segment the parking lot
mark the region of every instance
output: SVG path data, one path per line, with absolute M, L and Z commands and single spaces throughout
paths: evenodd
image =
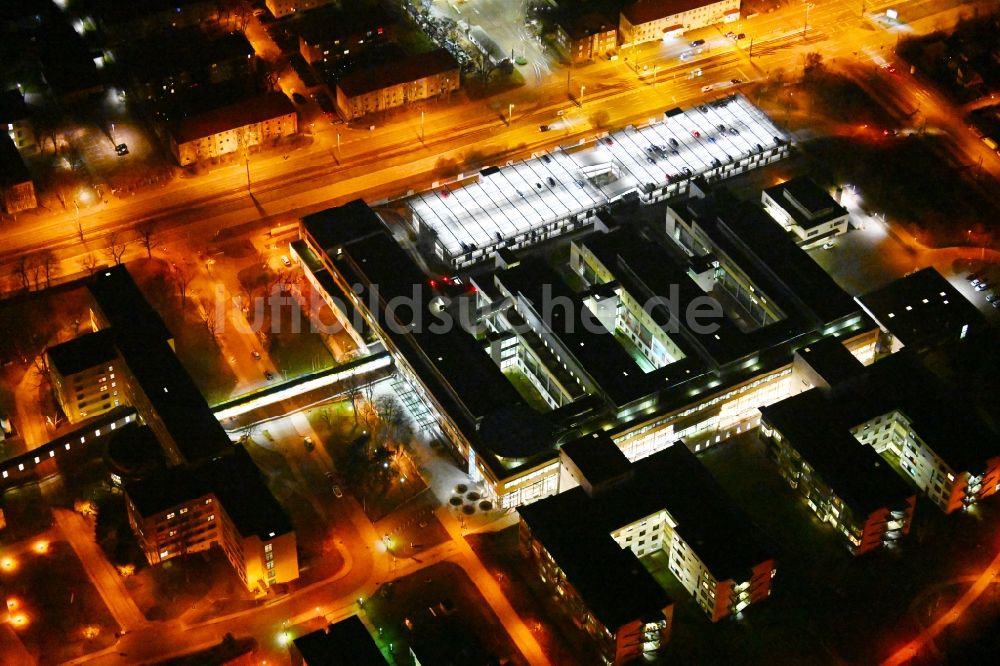
M 525 3 L 508 0 L 480 0 L 459 4 L 451 0 L 433 0 L 431 16 L 446 18 L 469 27 L 479 26 L 493 39 L 506 54 L 513 53 L 515 60 L 522 60 L 527 63 L 520 67 L 526 81 L 530 83 L 537 82 L 553 71 L 551 56 L 547 52 L 527 21 L 524 11 Z

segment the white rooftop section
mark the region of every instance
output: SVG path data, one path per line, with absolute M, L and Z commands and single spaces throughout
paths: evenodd
M 745 159 L 749 169 L 752 156 L 770 151 L 788 140 L 769 118 L 740 95 L 691 109 L 666 112 L 664 120 L 641 128 L 628 127 L 581 149 L 557 150 L 549 154 L 497 168 L 486 169 L 475 179 L 415 195 L 407 201 L 418 229 L 429 228 L 436 235 L 438 246 L 452 259 L 471 254 L 486 259 L 484 253 L 517 239 L 518 247 L 573 228 L 558 222 L 578 216 L 582 218 L 599 206 L 636 191 L 644 201 L 663 196 L 678 184 L 700 174 L 727 176 L 734 164 Z M 528 232 L 544 230 L 545 234 L 534 239 Z
M 419 224 L 428 226 L 436 233 L 438 241 L 450 256 L 460 255 L 472 248 L 482 248 L 543 226 L 553 221 L 588 211 L 604 203 L 604 196 L 584 178 L 576 164 L 561 150 L 544 157 L 514 163 L 501 169 L 486 169 L 477 181 L 452 190 L 446 187 L 414 196 L 408 202 Z

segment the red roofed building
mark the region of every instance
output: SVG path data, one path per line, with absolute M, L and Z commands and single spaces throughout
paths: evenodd
M 268 143 L 280 138 L 295 135 L 298 131 L 297 112 L 292 104 L 282 93 L 271 93 L 183 119 L 171 131 L 171 148 L 179 164 L 183 166 L 235 152 L 243 146 L 248 148 Z
M 412 102 L 448 93 L 458 89 L 460 85 L 460 76 L 458 63 L 446 49 L 438 49 L 395 62 L 354 72 L 344 77 L 336 86 L 337 110 L 344 119 L 349 120 L 371 113 L 407 105 Z
M 627 45 L 659 40 L 668 36 L 718 23 L 738 20 L 740 13 L 740 0 L 638 0 L 622 10 L 619 27 L 619 37 L 622 44 Z

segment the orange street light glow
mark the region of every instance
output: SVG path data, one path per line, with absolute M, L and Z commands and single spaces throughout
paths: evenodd
M 17 564 L 15 560 L 11 557 L 7 556 L 0 560 L 0 568 L 6 571 L 10 571 L 16 568 Z
M 44 554 L 48 552 L 49 548 L 49 541 L 40 540 L 33 544 L 33 549 L 36 553 L 40 554 Z

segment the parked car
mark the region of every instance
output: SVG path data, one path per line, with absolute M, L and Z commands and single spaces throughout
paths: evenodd
M 340 487 L 340 486 L 335 484 L 332 488 L 333 493 L 338 499 L 343 497 L 343 493 Z
M 290 268 L 292 266 L 292 262 L 291 261 L 287 255 L 282 255 L 280 260 L 282 264 L 286 267 Z
M 129 150 L 125 142 L 120 144 L 116 145 L 115 149 L 117 156 L 125 156 L 129 154 Z
M 697 47 L 702 46 L 706 43 L 704 39 L 698 39 L 693 41 L 690 44 L 691 47 Z
M 833 241 L 827 241 L 822 245 L 822 249 L 827 250 L 832 249 L 837 244 Z
M 253 350 L 252 352 L 251 350 L 251 355 L 254 360 L 260 360 L 261 358 L 261 354 L 255 350 Z

